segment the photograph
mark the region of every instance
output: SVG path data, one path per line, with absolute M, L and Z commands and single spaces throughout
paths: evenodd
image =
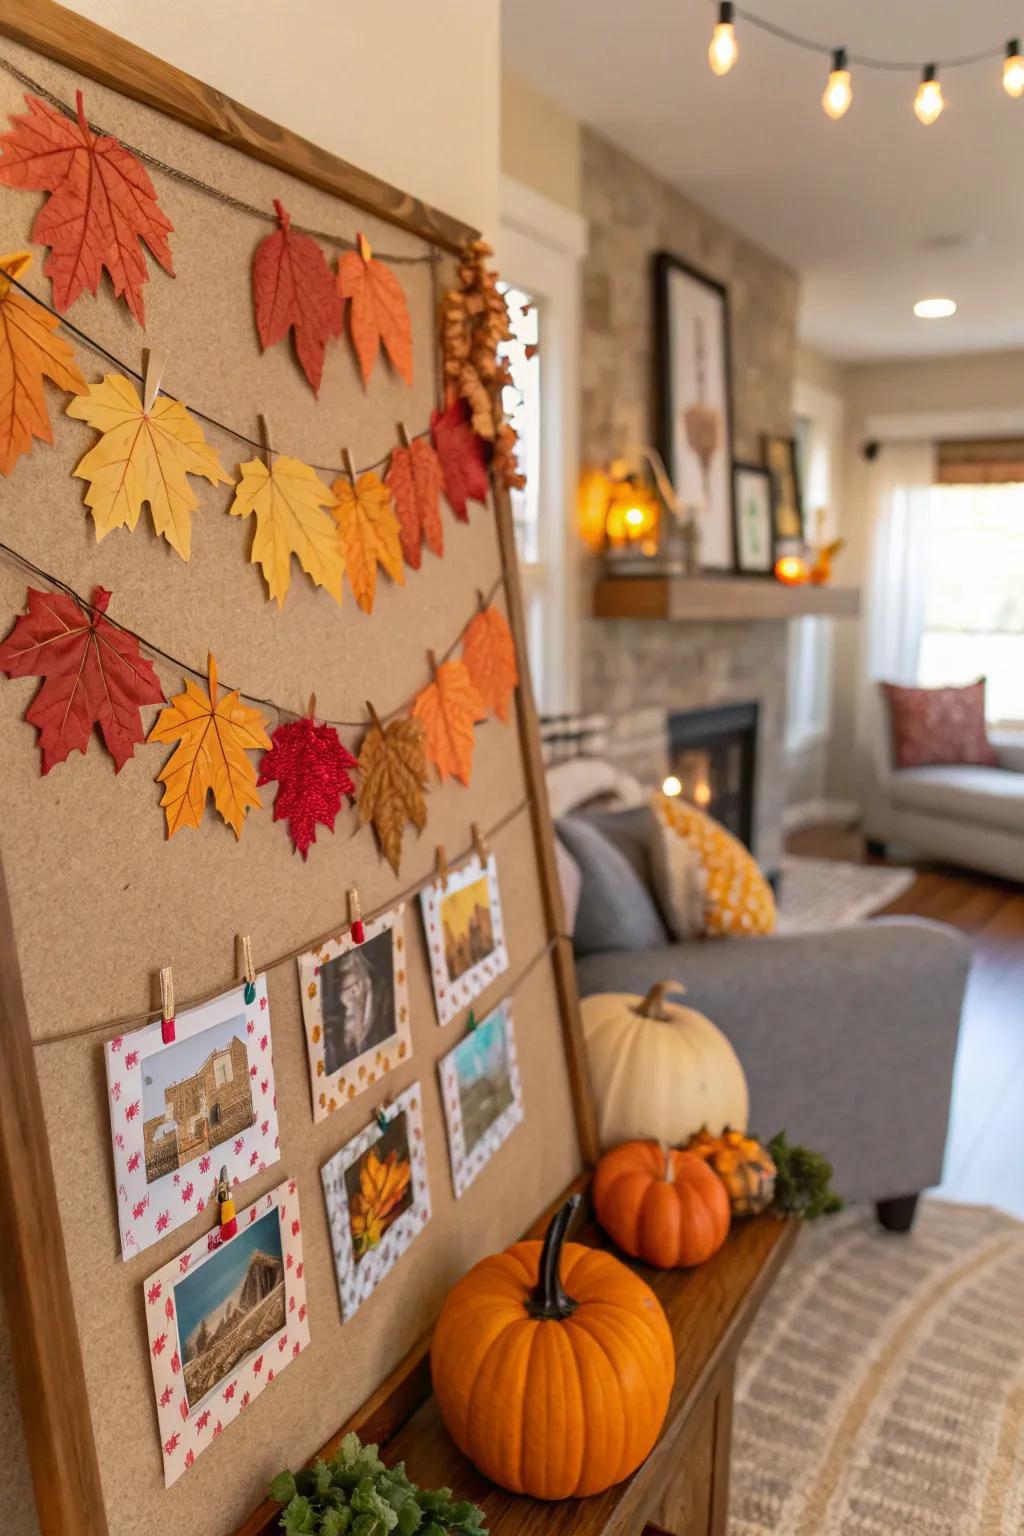
M 219 1170 L 224 1165 L 230 1182 L 249 1180 L 279 1161 L 280 1149 L 269 1006 L 265 975 L 259 975 L 249 1001 L 241 984 L 208 1002 L 176 1014 L 174 1039 L 165 1044 L 160 1019 L 107 1041 L 104 1048 L 121 1252 L 125 1262 L 204 1211 L 215 1198 Z
M 773 571 L 775 557 L 770 475 L 764 467 L 737 463 L 734 467 L 734 500 L 736 519 L 736 549 L 737 569 L 741 574 L 770 576 Z
M 523 1118 L 521 1088 L 516 1057 L 510 1004 L 504 1003 L 481 1021 L 438 1063 L 448 1132 L 455 1195 L 460 1196 Z
M 656 358 L 658 445 L 678 501 L 695 514 L 700 537 L 699 560 L 705 570 L 734 570 L 731 375 L 728 295 L 724 286 L 669 253 L 661 252 L 654 258 L 654 349 Z
M 446 1025 L 473 1002 L 493 980 L 508 969 L 508 954 L 505 941 L 495 856 L 490 854 L 483 863 L 476 854 L 462 865 L 448 871 L 446 885 L 437 877 L 419 893 L 431 968 L 431 974 L 439 1025 Z
M 365 940 L 357 945 L 349 930 L 300 956 L 297 961 L 309 1064 L 314 1120 L 319 1121 L 362 1092 L 411 1055 L 404 905 L 365 924 Z
M 771 480 L 775 541 L 802 541 L 804 537 L 804 521 L 796 451 L 795 438 L 765 435 L 762 440 L 764 462 Z
M 420 1084 L 416 1082 L 380 1111 L 383 1123 L 377 1117 L 323 1165 L 321 1175 L 329 1220 L 342 1319 L 348 1320 L 386 1275 L 430 1219 L 431 1209 L 426 1170 Z

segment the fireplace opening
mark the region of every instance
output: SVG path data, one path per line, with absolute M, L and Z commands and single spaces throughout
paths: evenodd
M 749 850 L 753 841 L 758 703 L 752 702 L 668 714 L 670 775 L 679 785 L 678 793 L 731 831 Z

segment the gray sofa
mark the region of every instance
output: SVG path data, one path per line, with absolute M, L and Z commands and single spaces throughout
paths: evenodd
M 654 902 L 647 850 L 646 806 L 617 812 L 577 813 L 558 822 L 560 838 L 583 875 L 573 941 L 581 995 L 609 991 L 643 993 L 658 979 L 676 979 L 687 986 L 686 1003 L 707 1015 L 724 1031 L 739 1055 L 750 1086 L 750 1126 L 765 1138 L 784 1128 L 792 1139 L 827 1153 L 835 1165 L 836 1186 L 848 1199 L 875 1202 L 883 1225 L 903 1231 L 912 1223 L 918 1193 L 941 1180 L 960 1014 L 971 950 L 963 935 L 938 923 L 912 918 L 878 919 L 832 931 L 801 935 L 671 941 L 662 922 L 661 942 L 653 944 L 650 913 L 639 900 L 634 876 Z M 607 860 L 594 835 L 621 857 Z

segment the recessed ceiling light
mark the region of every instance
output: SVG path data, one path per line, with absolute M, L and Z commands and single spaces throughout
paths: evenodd
M 933 319 L 951 317 L 956 311 L 957 307 L 956 302 L 948 298 L 928 298 L 916 302 L 913 307 L 914 314 L 919 318 Z

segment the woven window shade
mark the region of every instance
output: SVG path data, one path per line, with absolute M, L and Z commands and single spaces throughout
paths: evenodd
M 948 441 L 938 443 L 936 481 L 940 484 L 994 484 L 1024 481 L 1024 438 L 994 440 Z

